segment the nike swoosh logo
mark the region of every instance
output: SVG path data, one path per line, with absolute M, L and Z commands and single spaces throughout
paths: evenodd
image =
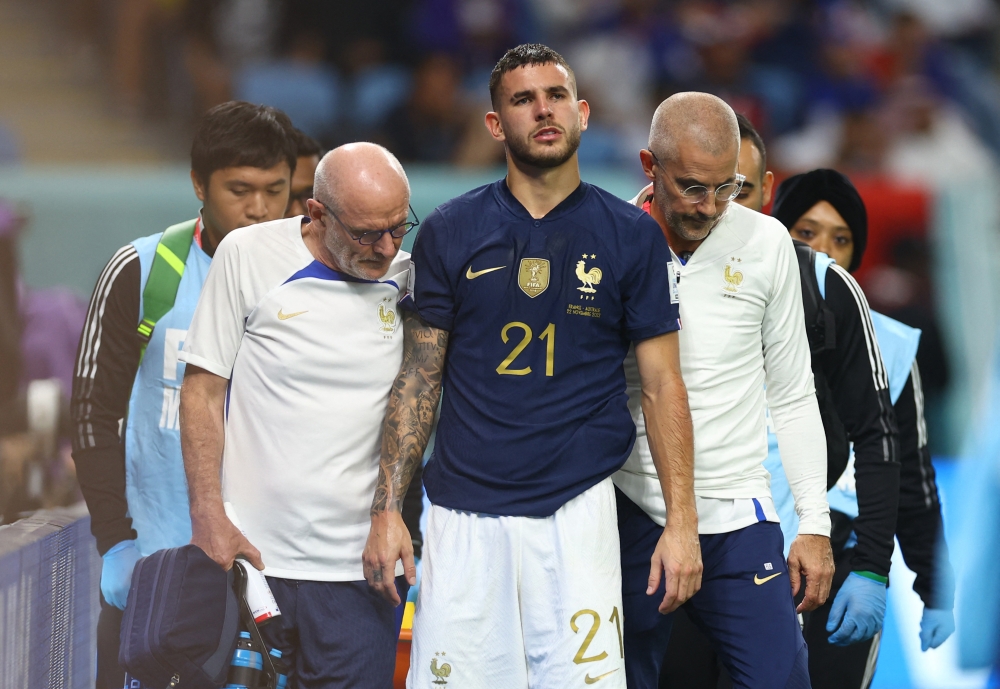
M 466 276 L 469 280 L 471 280 L 483 275 L 489 273 L 505 268 L 507 266 L 502 266 L 486 269 L 479 271 L 473 271 L 471 265 L 470 265 L 467 271 Z
M 760 579 L 755 573 L 754 580 L 755 585 L 761 585 L 774 578 L 780 576 L 783 572 L 779 572 L 764 578 Z
M 589 684 L 593 684 L 610 675 L 617 671 L 617 669 L 610 671 L 593 678 L 589 676 L 589 672 L 585 677 L 585 683 L 589 685 Z
M 289 314 L 284 314 L 280 307 L 277 315 L 278 319 L 283 321 L 303 314 L 309 311 L 302 311 Z

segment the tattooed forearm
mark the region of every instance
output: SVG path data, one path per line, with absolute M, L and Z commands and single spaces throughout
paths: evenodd
M 427 446 L 439 400 L 449 332 L 429 326 L 414 313 L 404 312 L 404 342 L 403 363 L 390 392 L 382 442 L 380 465 L 376 489 L 371 511 L 373 515 L 389 510 L 399 511 L 410 482 Z

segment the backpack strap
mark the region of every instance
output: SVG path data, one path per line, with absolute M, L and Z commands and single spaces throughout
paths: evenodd
M 173 308 L 180 282 L 182 278 L 198 219 L 194 219 L 168 227 L 163 233 L 157 245 L 151 268 L 142 293 L 143 317 L 136 329 L 141 342 L 141 362 L 157 322 Z
M 805 243 L 793 240 L 800 272 L 806 329 L 811 351 L 814 355 L 824 351 L 830 351 L 836 349 L 835 320 L 833 312 L 826 304 L 819 281 L 817 267 L 816 252 Z

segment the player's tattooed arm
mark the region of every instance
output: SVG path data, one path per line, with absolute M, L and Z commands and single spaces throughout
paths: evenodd
M 404 311 L 404 347 L 402 367 L 391 389 L 382 443 L 379 474 L 371 512 L 373 516 L 387 510 L 400 511 L 409 484 L 428 444 L 439 399 L 449 332 L 430 326 L 414 313 Z
M 421 461 L 429 439 L 439 399 L 448 341 L 448 332 L 428 325 L 416 314 L 404 312 L 403 320 L 404 334 L 403 363 L 390 392 L 382 442 L 379 472 L 371 512 L 371 528 L 362 558 L 365 577 L 371 587 L 395 606 L 400 603 L 394 580 L 395 562 L 402 560 L 405 576 L 411 585 L 416 584 L 416 571 L 411 537 L 401 516 L 402 504 L 410 482 Z

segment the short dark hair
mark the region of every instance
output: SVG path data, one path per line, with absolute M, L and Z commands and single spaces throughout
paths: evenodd
M 239 101 L 230 101 L 211 108 L 201 119 L 198 125 L 191 148 L 191 160 L 192 170 L 201 182 L 207 185 L 212 172 L 231 167 L 252 167 L 267 169 L 286 161 L 293 173 L 296 165 L 297 153 L 296 143 L 292 133 L 294 128 L 288 116 L 276 108 Z
M 565 59 L 557 52 L 542 44 L 522 44 L 507 51 L 494 68 L 490 76 L 489 85 L 492 106 L 496 111 L 502 77 L 515 69 L 531 65 L 556 64 L 566 69 L 569 75 L 574 91 L 576 90 L 576 81 L 574 72 Z
M 297 153 L 297 157 L 304 157 L 315 156 L 322 157 L 323 149 L 322 145 L 316 140 L 297 128 L 293 128 L 292 135 L 295 142 Z
M 736 115 L 739 128 L 739 134 L 741 139 L 749 139 L 753 145 L 757 148 L 761 158 L 761 174 L 765 174 L 767 160 L 766 149 L 762 138 L 745 115 L 738 113 Z

